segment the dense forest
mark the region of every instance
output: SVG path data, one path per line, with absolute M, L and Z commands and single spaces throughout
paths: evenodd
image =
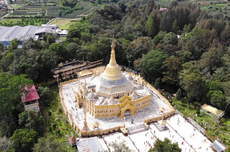
M 116 38 L 116 56 L 118 64 L 128 66 L 130 61 L 130 66 L 134 70 L 157 88 L 172 93 L 177 93 L 177 99 L 200 106 L 206 103 L 225 111 L 229 116 L 230 112 L 229 104 L 230 100 L 230 24 L 227 18 L 210 14 L 200 8 L 200 6 L 194 3 L 188 3 L 172 1 L 166 8 L 161 10 L 162 6 L 153 0 L 124 0 L 116 3 L 111 3 L 104 5 L 79 21 L 71 25 L 66 40 L 60 43 L 55 43 L 55 35 L 45 35 L 43 41 L 37 41 L 29 40 L 23 44 L 23 48 L 17 48 L 18 44 L 17 40 L 12 40 L 10 49 L 4 51 L 2 43 L 0 46 L 0 113 L 0 136 L 5 138 L 0 138 L 0 147 L 6 151 L 37 151 L 44 141 L 41 137 L 45 136 L 46 132 L 43 126 L 44 119 L 36 114 L 24 112 L 23 106 L 20 102 L 20 87 L 26 84 L 33 83 L 37 84 L 47 82 L 53 79 L 51 69 L 55 68 L 59 62 L 73 61 L 72 59 L 93 61 L 103 59 L 105 64 L 108 63 L 111 47 L 110 47 L 112 39 Z M 47 87 L 40 87 L 38 91 L 43 102 L 41 106 L 49 106 L 52 99 L 53 92 Z M 34 121 L 30 122 L 32 116 Z M 34 131 L 27 131 L 31 129 L 32 127 Z

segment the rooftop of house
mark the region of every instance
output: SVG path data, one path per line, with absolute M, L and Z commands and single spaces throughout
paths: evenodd
M 40 99 L 40 98 L 34 85 L 31 87 L 27 85 L 26 85 L 24 89 L 26 90 L 22 93 L 21 100 L 22 98 L 22 102 L 27 102 Z

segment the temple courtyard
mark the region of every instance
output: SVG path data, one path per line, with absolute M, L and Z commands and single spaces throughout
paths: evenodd
M 179 114 L 175 114 L 166 120 L 166 130 L 161 131 L 156 127 L 154 123 L 150 124 L 150 126 L 149 130 L 143 131 L 126 136 L 122 134 L 124 133 L 118 132 L 107 135 L 103 135 L 102 137 L 98 137 L 98 139 L 101 145 L 101 147 L 97 149 L 97 146 L 94 147 L 95 151 L 95 152 L 100 151 L 109 151 L 108 149 L 112 150 L 113 152 L 113 148 L 109 145 L 113 142 L 117 142 L 118 143 L 123 142 L 134 152 L 148 152 L 148 150 L 152 147 L 158 137 L 160 140 L 164 140 L 164 138 L 168 138 L 169 139 L 174 143 L 178 143 L 179 146 L 182 150 L 182 152 L 211 152 L 213 151 L 211 147 L 212 142 L 206 137 L 201 133 L 190 123 Z M 80 142 L 79 143 L 83 140 L 87 139 L 91 139 L 89 138 L 80 138 Z M 179 124 L 178 122 L 179 119 Z
M 166 102 L 166 101 L 159 97 L 156 92 L 155 92 L 146 87 L 145 90 L 150 90 L 151 95 L 151 102 L 149 106 L 141 110 L 137 111 L 135 115 L 131 116 L 129 112 L 125 114 L 124 118 L 120 118 L 116 116 L 110 117 L 98 117 L 96 118 L 87 112 L 86 114 L 87 122 L 89 130 L 94 130 L 93 124 L 98 121 L 99 125 L 98 129 L 101 130 L 105 130 L 107 129 L 125 125 L 126 128 L 129 127 L 144 123 L 144 119 L 148 119 L 160 116 L 165 114 L 171 111 L 172 109 Z M 82 108 L 76 108 L 75 96 L 74 92 L 76 87 L 79 83 L 84 83 L 84 81 L 90 81 L 91 77 L 87 78 L 85 78 L 80 80 L 71 82 L 63 85 L 62 87 L 63 103 L 68 111 L 68 113 L 73 121 L 77 124 L 79 128 L 83 128 L 84 124 L 84 109 Z

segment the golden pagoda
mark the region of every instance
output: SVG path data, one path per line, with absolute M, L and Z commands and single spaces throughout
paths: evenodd
M 89 78 L 86 84 L 86 79 L 80 83 L 79 82 L 78 88 L 78 92 L 75 92 L 76 105 L 79 109 L 83 105 L 83 101 L 81 98 L 80 94 L 85 94 L 86 100 L 84 104 L 86 105 L 86 111 L 90 113 L 93 117 L 104 117 L 117 116 L 122 119 L 127 114 L 131 115 L 135 115 L 137 110 L 140 110 L 144 108 L 149 106 L 151 102 L 151 95 L 144 87 L 140 87 L 139 79 L 140 80 L 140 76 L 135 79 L 131 77 L 129 73 L 122 72 L 120 66 L 117 64 L 115 54 L 115 40 L 113 40 L 111 47 L 111 54 L 109 63 L 101 74 L 97 76 L 93 76 L 89 81 Z
M 112 47 L 110 61 L 108 65 L 106 67 L 105 71 L 101 74 L 100 79 L 100 84 L 97 89 L 98 95 L 106 96 L 107 97 L 111 97 L 111 95 L 115 95 L 118 96 L 131 93 L 133 91 L 134 87 L 132 83 L 122 74 L 120 66 L 117 64 L 115 56 L 115 40 L 112 41 L 111 49 Z

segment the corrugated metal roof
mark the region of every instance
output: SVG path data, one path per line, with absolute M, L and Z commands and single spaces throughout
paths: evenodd
M 28 26 L 24 27 L 18 26 L 9 27 L 1 26 L 0 29 L 0 41 L 11 41 L 16 38 L 16 39 L 21 40 L 25 40 L 31 38 L 33 38 L 35 35 L 35 31 L 40 27 L 34 26 Z
M 93 152 L 104 151 L 108 152 L 107 150 L 103 149 L 103 147 L 100 143 L 97 137 L 93 137 L 91 138 L 87 138 L 83 140 L 81 140 L 76 143 L 77 145 L 78 151 L 81 152 Z
M 0 41 L 3 42 L 9 42 L 13 40 L 13 39 L 17 39 L 22 41 L 31 38 L 35 39 L 35 34 L 45 33 L 49 33 L 53 34 L 58 33 L 53 29 L 44 27 L 32 26 L 30 25 L 28 26 L 23 27 L 19 26 L 8 27 L 4 26 L 0 26 Z M 67 35 L 68 31 L 67 30 L 64 30 L 60 32 Z M 49 26 L 48 24 L 47 26 Z M 53 26 L 52 24 L 51 26 Z
M 218 141 L 216 140 L 212 143 L 212 147 L 218 152 L 222 152 L 226 150 L 226 147 Z
M 1 38 L 10 28 L 11 27 L 0 26 L 0 40 Z
M 12 27 L 6 31 L 4 35 L 1 37 L 1 41 L 10 41 L 14 39 L 13 37 L 17 34 L 15 33 L 18 33 L 20 31 L 21 27 L 19 26 L 15 26 L 13 27 Z
M 41 28 L 43 27 L 39 28 L 35 31 L 35 34 L 46 33 L 51 33 L 49 34 L 56 33 L 56 31 L 52 29 L 46 28 Z
M 34 26 L 24 26 L 26 27 L 22 27 L 20 31 L 20 33 L 19 31 L 15 38 L 19 39 L 20 40 L 25 40 L 31 38 L 33 38 L 35 34 L 35 31 L 40 27 Z

